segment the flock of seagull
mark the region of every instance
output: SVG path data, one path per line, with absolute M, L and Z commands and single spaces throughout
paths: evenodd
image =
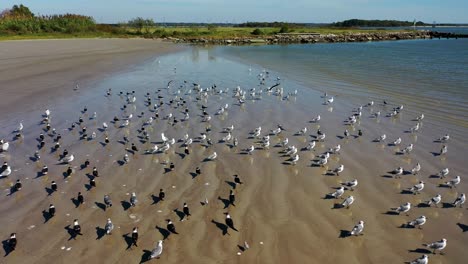
M 214 132 L 209 124 L 215 116 L 223 116 L 234 107 L 225 102 L 215 110 L 208 110 L 208 106 L 204 105 L 212 95 L 225 96 L 232 96 L 235 105 L 241 106 L 250 100 L 260 100 L 262 94 L 277 96 L 282 100 L 289 100 L 297 95 L 297 90 L 287 94 L 279 84 L 280 78 L 276 79 L 276 84 L 270 87 L 264 86 L 270 75 L 266 70 L 257 75 L 260 83 L 265 88 L 245 90 L 238 87 L 232 89 L 221 89 L 215 85 L 205 88 L 198 84 L 189 84 L 185 81 L 178 87 L 173 87 L 174 81 L 170 81 L 165 89 L 158 89 L 154 95 L 147 93 L 139 99 L 135 91 L 115 94 L 111 89 L 107 90 L 105 97 L 119 96 L 124 102 L 120 112 L 111 120 L 103 122 L 101 126 L 89 129 L 87 121 L 99 119 L 97 112 L 90 113 L 86 106 L 81 110 L 76 122 L 71 123 L 68 132 L 79 130 L 79 137 L 75 140 L 97 140 L 103 137 L 103 146 L 119 141 L 126 146 L 119 162 L 122 167 L 131 162 L 133 155 L 140 153 L 150 155 L 164 154 L 175 148 L 183 148 L 186 156 L 191 153 L 193 145 L 197 144 L 209 149 L 215 144 L 225 144 L 237 149 L 241 141 L 234 125 L 227 126 L 218 131 L 224 135 L 217 141 L 213 140 Z M 251 155 L 261 149 L 268 151 L 271 146 L 279 147 L 281 156 L 285 158 L 284 163 L 295 167 L 299 161 L 301 151 L 314 153 L 313 167 L 326 167 L 332 155 L 339 155 L 342 149 L 340 144 L 332 146 L 322 153 L 315 153 L 317 142 L 326 142 L 327 134 L 319 129 L 304 146 L 291 145 L 287 137 L 276 141 L 278 135 L 288 133 L 282 125 L 278 124 L 266 130 L 260 126 L 253 128 L 246 137 L 253 144 L 242 142 L 248 146 L 237 150 L 242 154 Z M 67 166 L 66 175 L 76 174 L 73 164 L 80 164 L 82 168 L 92 168 L 88 189 L 97 188 L 96 179 L 100 177 L 97 165 L 86 159 L 75 157 L 74 153 L 67 150 L 68 146 L 63 144 L 62 136 L 54 126 L 52 119 L 53 114 L 47 109 L 42 116 L 37 149 L 31 151 L 31 157 L 37 162 L 41 161 L 41 155 L 49 155 L 43 150 L 49 145 L 52 152 L 62 153 L 54 166 Z M 194 118 L 207 126 L 201 134 L 191 136 L 187 133 L 180 139 L 171 138 L 165 130 L 160 135 L 160 142 L 152 143 L 151 139 L 154 135 L 149 128 L 154 127 L 157 120 L 163 120 L 173 127 Z M 332 192 L 326 195 L 329 199 L 343 199 L 340 203 L 334 205 L 338 208 L 349 208 L 357 201 L 353 195 L 345 196 L 345 192 L 355 190 L 359 184 L 357 178 L 344 182 Z M 352 110 L 351 115 L 344 121 L 347 127 L 355 126 L 362 117 L 364 108 L 374 107 L 374 101 Z M 418 175 L 422 164 L 418 163 L 409 171 L 399 167 L 390 172 L 395 179 L 407 174 Z M 134 132 L 141 141 L 127 135 L 112 138 L 110 131 L 129 127 L 137 128 Z M 229 193 L 229 205 L 235 206 L 237 186 L 243 183 L 238 175 L 234 175 L 234 185 Z M 443 250 L 447 245 L 447 239 L 443 239 L 423 245 L 434 252 Z M 440 151 L 435 156 L 446 155 L 450 138 L 448 134 L 434 140 L 442 145 Z M 401 147 L 402 141 L 400 137 L 387 143 L 387 134 L 382 134 L 373 142 Z M 366 221 L 360 220 L 345 236 L 363 235 Z M 0 170 L 0 178 L 16 177 L 9 163 L 5 161 Z M 423 215 L 407 222 L 405 226 L 421 228 L 429 219 Z M 235 226 L 233 218 L 229 212 L 225 212 L 225 225 L 217 223 L 227 230 L 239 231 Z M 408 202 L 389 210 L 396 214 L 407 214 L 414 207 Z M 163 252 L 163 240 L 158 240 L 148 259 L 159 258 Z M 82 234 L 79 220 L 75 219 L 69 231 L 71 237 L 75 239 Z M 422 193 L 427 183 L 422 180 L 413 186 L 408 187 L 407 191 L 417 195 Z M 415 118 L 415 124 L 407 131 L 411 133 L 419 133 L 424 115 Z M 441 183 L 451 188 L 456 188 L 461 182 L 459 175 Z M 17 245 L 17 233 L 11 233 L 8 243 L 9 253 L 14 251 Z M 425 202 L 427 207 L 439 205 L 443 199 L 440 193 Z M 460 193 L 455 201 L 450 203 L 455 207 L 462 207 L 466 200 L 466 193 Z M 398 116 L 405 108 L 401 105 L 392 109 L 385 117 L 392 118 Z M 398 154 L 409 156 L 415 147 L 412 143 L 402 147 Z M 326 172 L 338 176 L 346 169 L 342 163 Z M 215 151 L 211 151 L 202 162 L 215 162 L 220 155 Z M 14 141 L 24 136 L 24 127 L 22 122 L 14 132 Z M 109 217 L 105 222 L 104 229 L 106 234 L 111 234 L 114 228 L 114 224 Z M 0 142 L 0 151 L 7 154 L 12 146 L 3 138 Z M 18 178 L 11 189 L 11 196 L 23 188 L 22 180 Z M 138 227 L 134 227 L 131 233 L 131 245 L 137 246 L 138 238 Z M 424 254 L 419 258 L 408 263 L 417 264 L 426 264 L 429 260 L 428 254 Z M 322 97 L 325 105 L 334 105 L 335 98 L 325 93 Z M 140 113 L 136 113 L 133 106 L 142 99 L 146 109 Z M 178 234 L 174 223 L 168 218 L 166 228 L 172 234 Z M 136 192 L 132 192 L 129 201 L 132 208 L 139 205 Z M 112 207 L 112 199 L 108 193 L 102 198 L 106 208 Z M 188 204 L 184 201 L 182 213 L 186 219 L 191 215 Z M 292 136 L 307 136 L 308 128 L 303 126 Z M 47 212 L 49 218 L 56 216 L 56 207 L 51 203 Z M 77 207 L 84 203 L 85 197 L 80 191 L 76 197 Z M 192 96 L 199 108 L 197 113 L 189 110 Z M 436 175 L 442 179 L 449 175 L 449 168 L 444 168 Z M 170 161 L 164 162 L 169 172 L 175 170 L 175 163 Z M 319 124 L 323 119 L 318 115 L 311 118 L 310 123 Z M 161 188 L 157 198 L 163 202 L 167 195 Z M 43 164 L 40 175 L 47 175 L 49 170 L 48 166 Z M 51 193 L 58 191 L 57 183 L 51 181 Z M 351 137 L 350 132 L 345 128 L 342 139 Z M 382 114 L 374 111 L 371 118 L 378 118 Z M 145 146 L 151 145 L 148 149 L 140 149 L 138 142 Z M 243 250 L 249 249 L 249 243 L 245 241 Z M 356 137 L 362 137 L 364 133 L 360 129 Z M 201 174 L 200 164 L 196 170 L 196 174 Z M 206 205 L 210 202 L 206 199 L 201 203 Z M 275 139 L 277 144 L 270 143 Z

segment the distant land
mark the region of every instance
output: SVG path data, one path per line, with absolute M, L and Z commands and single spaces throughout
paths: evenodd
M 371 20 L 353 19 L 326 24 L 320 23 L 259 22 L 247 22 L 238 24 L 220 23 L 179 23 L 175 22 L 157 23 L 152 19 L 139 17 L 117 24 L 98 24 L 93 17 L 76 14 L 42 15 L 36 15 L 24 5 L 15 5 L 11 8 L 6 9 L 0 13 L 0 40 L 63 38 L 132 38 L 136 37 L 151 38 L 160 38 L 172 40 L 185 40 L 192 39 L 209 40 L 215 42 L 219 40 L 261 38 L 265 39 L 280 34 L 309 34 L 334 35 L 370 33 L 387 33 L 394 34 L 396 30 L 401 31 L 408 31 L 412 29 L 401 29 L 400 27 L 410 28 L 415 23 L 410 21 L 384 20 Z M 435 26 L 467 26 L 468 24 L 460 24 L 440 23 Z M 425 27 L 434 26 L 418 20 L 414 25 Z M 373 37 L 374 40 L 381 37 Z M 383 39 L 388 38 L 383 35 Z

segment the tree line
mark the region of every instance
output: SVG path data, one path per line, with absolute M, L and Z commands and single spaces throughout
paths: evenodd
M 352 27 L 404 27 L 413 26 L 413 22 L 408 21 L 388 20 L 371 20 L 353 19 L 349 19 L 351 20 L 347 20 L 339 22 L 332 23 L 330 26 L 335 27 L 347 28 Z M 421 21 L 417 21 L 419 22 L 416 22 L 416 26 L 421 26 L 428 25 Z

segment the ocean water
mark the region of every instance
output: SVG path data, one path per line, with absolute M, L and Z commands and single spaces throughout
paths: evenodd
M 295 45 L 223 47 L 218 49 L 219 54 L 223 54 L 248 64 L 260 65 L 265 68 L 272 69 L 280 73 L 285 77 L 296 80 L 308 88 L 340 96 L 345 96 L 358 102 L 364 98 L 368 98 L 380 102 L 384 99 L 395 104 L 402 104 L 415 114 L 419 112 L 430 116 L 433 121 L 438 121 L 440 125 L 447 122 L 457 126 L 462 129 L 468 128 L 468 39 L 449 40 L 418 40 L 351 43 Z

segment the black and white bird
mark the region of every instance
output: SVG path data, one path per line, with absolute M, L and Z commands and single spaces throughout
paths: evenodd
M 130 199 L 130 202 L 131 206 L 135 207 L 138 202 L 137 197 L 135 192 L 132 192 Z
M 460 208 L 461 208 L 463 204 L 464 204 L 466 200 L 466 196 L 465 193 L 461 193 L 463 194 L 460 194 L 452 204 L 454 206 L 458 206 L 459 204 Z
M 105 194 L 107 195 L 104 195 L 104 202 L 107 208 L 108 207 L 112 207 L 112 201 L 109 195 Z

